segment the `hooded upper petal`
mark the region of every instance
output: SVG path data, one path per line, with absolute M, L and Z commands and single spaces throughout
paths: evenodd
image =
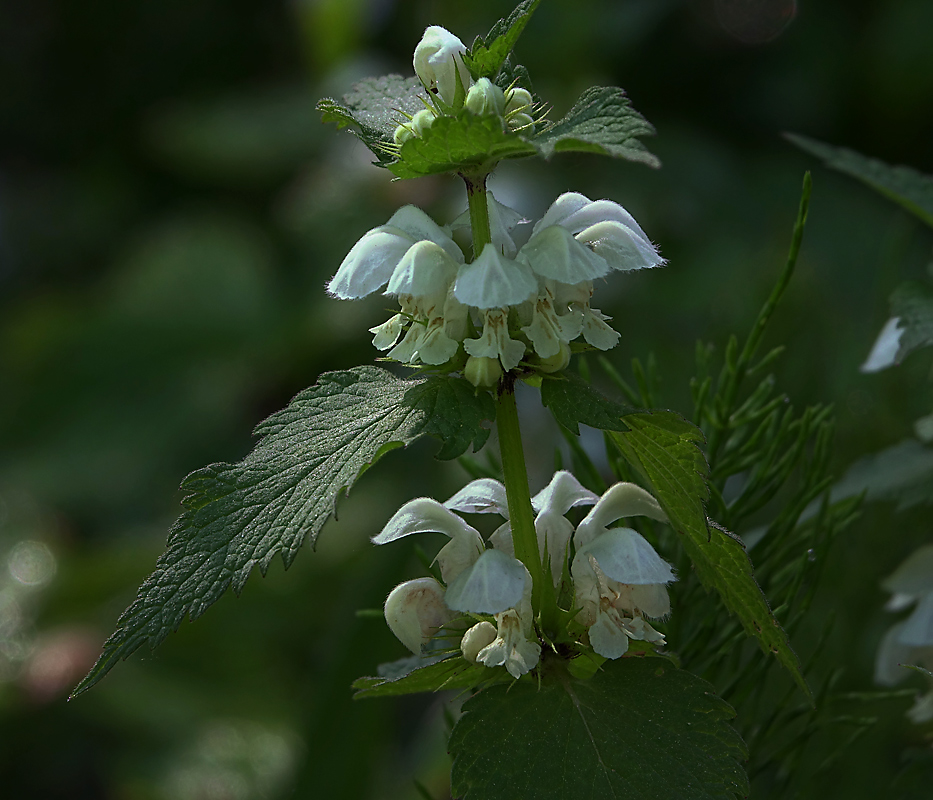
M 576 284 L 604 276 L 611 270 L 605 260 L 575 239 L 568 229 L 555 225 L 538 230 L 520 250 L 516 258 L 529 265 L 534 273 L 543 278 L 570 284 Z
M 664 584 L 676 580 L 670 565 L 662 559 L 644 537 L 631 528 L 615 528 L 601 534 L 581 551 L 595 558 L 600 568 L 607 577 L 620 583 L 637 585 Z
M 445 502 L 444 507 L 465 513 L 497 513 L 506 518 L 509 516 L 505 486 L 500 481 L 490 478 L 480 478 L 472 481 Z
M 399 262 L 415 241 L 413 237 L 401 229 L 386 225 L 367 232 L 351 249 L 326 287 L 328 293 L 340 299 L 360 299 L 378 290 L 388 282 Z
M 490 549 L 482 553 L 472 566 L 462 572 L 448 587 L 446 595 L 446 603 L 452 609 L 464 612 L 494 614 L 502 612 L 519 604 L 525 591 L 527 571 L 520 561 L 498 550 Z
M 577 241 L 585 244 L 614 270 L 627 271 L 660 266 L 665 263 L 654 246 L 644 237 L 622 222 L 611 220 L 605 220 L 585 228 L 574 237 Z
M 560 470 L 555 472 L 547 486 L 536 494 L 531 501 L 534 509 L 539 512 L 545 510 L 562 515 L 568 513 L 571 508 L 586 505 L 594 505 L 599 499 L 598 495 L 584 487 L 570 471 Z
M 392 517 L 381 532 L 371 539 L 376 544 L 384 544 L 415 533 L 440 532 L 451 538 L 450 542 L 440 549 L 436 558 L 445 581 L 448 585 L 462 572 L 474 563 L 485 549 L 483 541 L 478 531 L 440 503 L 430 498 L 418 498 L 403 505 Z
M 446 231 L 421 209 L 413 205 L 406 205 L 395 212 L 387 224 L 408 234 L 414 241 L 423 240 L 431 241 L 443 248 L 451 258 L 459 264 L 464 262 L 463 254 L 459 247 L 450 237 Z
M 410 294 L 416 296 L 441 295 L 446 296 L 447 289 L 456 275 L 458 264 L 441 246 L 432 241 L 424 240 L 412 245 L 406 252 L 394 270 L 387 286 L 386 294 Z
M 647 236 L 629 212 L 620 205 L 608 200 L 593 201 L 580 193 L 569 192 L 561 195 L 555 200 L 532 230 L 536 232 L 550 225 L 560 225 L 575 234 L 596 223 L 611 220 L 623 223 L 635 232 L 642 238 L 647 240 Z
M 578 549 L 583 548 L 597 536 L 606 530 L 610 524 L 622 518 L 633 516 L 644 516 L 663 522 L 668 522 L 667 516 L 654 497 L 635 483 L 621 482 L 613 485 L 603 494 L 588 515 L 578 526 L 574 540 Z
M 494 244 L 488 242 L 478 258 L 470 264 L 460 267 L 454 288 L 454 295 L 460 303 L 480 309 L 491 309 L 518 305 L 537 292 L 538 284 L 530 268 L 526 264 L 503 257 Z

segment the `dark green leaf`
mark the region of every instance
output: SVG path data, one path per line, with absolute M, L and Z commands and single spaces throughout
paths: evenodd
M 708 497 L 706 461 L 698 446 L 703 440 L 702 431 L 670 411 L 628 415 L 625 419 L 629 432 L 609 434 L 631 466 L 647 480 L 675 530 L 682 535 L 682 541 L 703 585 L 716 590 L 729 610 L 738 617 L 747 632 L 757 639 L 763 650 L 773 653 L 790 672 L 809 698 L 810 693 L 802 674 L 797 656 L 790 647 L 787 637 L 772 613 L 764 596 L 754 579 L 752 566 L 741 540 L 726 531 L 707 523 L 704 504 Z
M 354 133 L 380 158 L 379 165 L 383 166 L 395 160 L 393 135 L 396 129 L 406 118 L 425 108 L 423 87 L 417 78 L 403 78 L 397 75 L 390 75 L 377 78 L 368 78 L 356 84 L 351 91 L 338 102 L 329 97 L 318 101 L 317 108 L 321 113 L 323 122 L 334 122 L 340 129 L 349 126 L 354 127 Z
M 654 167 L 660 166 L 659 160 L 644 147 L 637 137 L 655 134 L 653 126 L 640 114 L 631 107 L 630 101 L 622 89 L 615 87 L 592 87 L 584 92 L 570 111 L 564 118 L 531 140 L 540 155 L 547 159 L 559 152 L 588 152 L 628 159 Z
M 464 61 L 474 78 L 488 77 L 492 78 L 497 75 L 503 63 L 515 45 L 525 26 L 541 0 L 524 0 L 513 11 L 507 19 L 501 19 L 493 26 L 485 37 L 477 37 L 471 49 L 464 57 Z
M 505 798 L 534 798 L 538 800 L 641 800 L 719 800 L 748 794 L 748 783 L 739 762 L 746 757 L 743 741 L 727 722 L 735 716 L 731 708 L 714 694 L 707 683 L 659 658 L 627 658 L 605 664 L 594 677 L 583 682 L 569 677 L 539 685 L 523 682 L 484 689 L 464 704 L 463 715 L 452 732 L 449 747 L 452 757 L 452 794 L 465 800 L 501 800 Z
M 363 677 L 353 683 L 353 688 L 358 690 L 353 697 L 358 698 L 383 697 L 423 692 L 430 692 L 451 689 L 469 689 L 489 681 L 511 679 L 504 669 L 492 669 L 480 664 L 473 664 L 458 656 L 416 669 L 400 678 L 394 680 L 378 677 Z
M 188 616 L 195 620 L 231 586 L 238 594 L 255 566 L 264 574 L 277 553 L 288 568 L 306 538 L 313 541 L 334 510 L 337 499 L 383 454 L 429 433 L 445 438 L 440 456 L 453 459 L 470 445 L 481 446 L 490 432 L 479 424 L 494 417 L 494 405 L 487 393 L 476 395 L 466 380 L 439 376 L 402 380 L 381 368 L 361 367 L 322 375 L 318 383 L 296 396 L 287 408 L 273 415 L 256 428 L 260 443 L 238 464 L 218 463 L 194 472 L 183 483 L 185 511 L 170 531 L 167 549 L 127 610 L 122 614 L 97 663 L 74 692 L 79 694 L 100 680 L 119 660 L 127 657 L 146 641 L 154 648 Z
M 503 120 L 495 115 L 475 116 L 464 110 L 456 116 L 439 116 L 422 136 L 410 138 L 399 150 L 393 139 L 394 131 L 405 118 L 400 112 L 413 114 L 424 107 L 423 90 L 417 79 L 402 79 L 398 75 L 362 81 L 339 103 L 329 98 L 319 101 L 318 108 L 325 122 L 334 122 L 340 127 L 350 127 L 379 158 L 378 165 L 389 168 L 398 178 L 411 178 L 447 172 L 489 172 L 500 160 L 538 155 L 548 159 L 558 152 L 587 152 L 624 158 L 659 167 L 659 162 L 636 137 L 654 134 L 654 128 L 631 105 L 622 89 L 594 87 L 586 91 L 564 119 L 531 138 L 503 129 Z M 514 76 L 528 77 L 523 68 L 515 67 Z
M 525 89 L 531 93 L 534 99 L 535 96 L 530 76 L 527 69 L 523 65 L 517 64 L 513 66 L 510 59 L 506 58 L 495 81 L 494 82 L 504 91 L 513 86 L 517 86 Z
M 439 117 L 422 137 L 414 137 L 405 142 L 400 152 L 400 160 L 388 167 L 399 178 L 410 178 L 446 172 L 489 171 L 499 160 L 534 155 L 536 149 L 517 134 L 503 131 L 503 120 L 497 116 L 475 116 L 466 110 L 456 117 Z
M 927 287 L 917 283 L 905 283 L 898 287 L 893 294 L 890 301 L 892 315 L 901 318 L 897 328 L 903 329 L 894 363 L 900 363 L 909 353 L 918 348 L 933 345 L 933 292 Z
M 906 166 L 892 166 L 849 149 L 830 145 L 797 134 L 785 134 L 786 138 L 797 146 L 821 159 L 829 166 L 862 181 L 917 216 L 929 226 L 933 227 L 933 176 L 926 175 Z
M 542 404 L 550 409 L 556 420 L 578 436 L 580 423 L 602 430 L 625 431 L 627 427 L 622 419 L 624 415 L 630 413 L 632 409 L 604 395 L 579 376 L 572 373 L 568 373 L 558 378 L 544 378 L 541 388 L 541 396 Z

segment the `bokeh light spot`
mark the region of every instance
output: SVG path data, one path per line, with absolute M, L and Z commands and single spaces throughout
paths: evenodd
M 24 586 L 35 587 L 41 587 L 47 585 L 55 575 L 56 569 L 56 561 L 50 550 L 45 544 L 35 541 L 21 541 L 13 548 L 8 557 L 8 570 L 13 579 Z

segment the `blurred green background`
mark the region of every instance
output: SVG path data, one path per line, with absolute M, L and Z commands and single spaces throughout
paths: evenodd
M 434 444 L 394 454 L 360 482 L 319 540 L 286 574 L 279 563 L 152 652 L 141 651 L 87 695 L 64 702 L 157 558 L 179 506 L 181 477 L 206 463 L 245 456 L 253 426 L 325 371 L 374 361 L 367 328 L 384 320 L 384 298 L 344 305 L 326 298 L 322 287 L 356 239 L 410 201 L 448 222 L 466 206 L 461 185 L 443 178 L 393 183 L 352 136 L 321 125 L 313 105 L 322 95 L 342 96 L 358 78 L 389 72 L 411 73 L 411 54 L 426 24 L 443 24 L 467 43 L 512 9 L 512 1 L 261 0 L 108 0 L 79 4 L 53 0 L 5 0 L 0 7 L 0 752 L 0 794 L 5 798 L 221 799 L 298 797 L 417 798 L 413 775 L 441 797 L 447 774 L 439 703 L 431 698 L 353 702 L 348 684 L 404 652 L 378 619 L 357 618 L 359 608 L 378 608 L 393 584 L 422 572 L 409 547 L 373 549 L 367 541 L 402 502 L 416 495 L 449 496 L 466 478 L 456 463 L 426 469 Z M 791 147 L 779 135 L 790 130 L 933 173 L 933 2 L 914 0 L 544 0 L 515 51 L 558 118 L 591 83 L 621 85 L 659 132 L 648 144 L 665 165 L 660 171 L 583 156 L 503 165 L 490 183 L 499 199 L 533 218 L 566 189 L 615 200 L 629 208 L 671 263 L 664 271 L 620 277 L 599 290 L 598 303 L 623 334 L 616 364 L 654 352 L 661 366 L 664 404 L 687 413 L 695 339 L 723 344 L 728 333 L 746 331 L 784 261 L 804 170 L 814 168 L 814 194 L 801 263 L 766 344 L 787 343 L 777 376 L 796 405 L 825 400 L 837 406 L 838 468 L 910 435 L 912 420 L 930 411 L 929 351 L 877 376 L 857 372 L 887 314 L 887 296 L 903 279 L 923 277 L 933 238 L 913 217 Z M 878 581 L 931 533 L 922 508 L 892 517 L 894 505 L 873 505 L 836 547 L 819 608 L 834 608 L 839 621 L 832 645 L 851 688 L 870 688 L 874 649 L 888 622 Z M 928 744 L 902 717 L 906 703 L 893 709 L 826 780 L 821 796 L 877 797 L 898 770 L 903 749 Z M 531 454 L 533 490 L 542 485 L 553 459 L 546 447 Z

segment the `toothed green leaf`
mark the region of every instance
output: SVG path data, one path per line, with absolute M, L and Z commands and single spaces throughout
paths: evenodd
M 337 500 L 382 454 L 429 434 L 442 437 L 441 458 L 456 458 L 470 446 L 481 447 L 490 433 L 481 423 L 495 417 L 494 405 L 488 393 L 477 394 L 465 379 L 442 376 L 404 380 L 376 367 L 359 367 L 347 371 L 323 374 L 316 384 L 295 397 L 287 407 L 261 423 L 255 430 L 260 439 L 253 451 L 238 464 L 217 463 L 192 473 L 183 483 L 185 511 L 170 531 L 166 550 L 118 622 L 117 629 L 106 642 L 101 657 L 73 694 L 81 693 L 95 684 L 118 662 L 146 643 L 155 648 L 189 616 L 193 621 L 230 588 L 238 594 L 255 566 L 263 575 L 277 554 L 288 568 L 307 538 L 312 543 L 333 511 Z

